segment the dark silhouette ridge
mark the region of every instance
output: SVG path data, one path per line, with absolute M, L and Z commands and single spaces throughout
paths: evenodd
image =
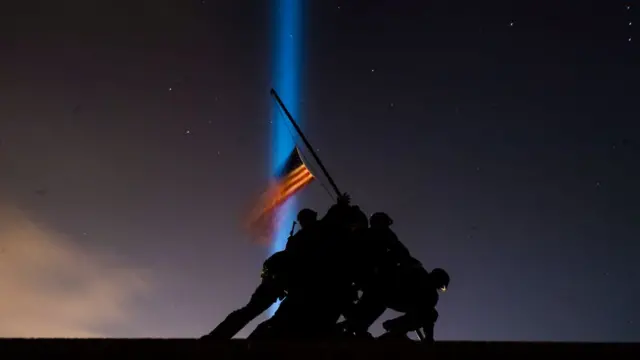
M 511 360 L 522 358 L 541 359 L 545 356 L 562 356 L 566 359 L 640 359 L 640 344 L 610 343 L 499 342 L 436 342 L 433 346 L 411 342 L 396 343 L 380 341 L 342 342 L 316 342 L 312 343 L 292 342 L 249 342 L 245 340 L 233 340 L 221 342 L 204 342 L 193 339 L 0 339 L 0 353 L 8 359 L 67 359 L 71 358 L 86 359 L 111 359 L 135 357 L 142 358 L 185 359 L 304 359 L 308 360 L 321 359 L 401 359 L 471 359 L 486 358 Z

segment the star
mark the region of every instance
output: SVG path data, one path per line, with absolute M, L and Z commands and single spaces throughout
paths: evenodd
M 513 27 L 514 26 L 514 22 L 512 22 L 514 21 L 510 22 L 510 26 Z
M 375 72 L 375 69 L 371 69 L 371 73 Z
M 191 130 L 190 129 L 186 129 L 185 131 L 185 135 L 190 135 L 191 134 Z
M 172 88 L 170 87 L 167 89 L 170 91 L 172 91 Z

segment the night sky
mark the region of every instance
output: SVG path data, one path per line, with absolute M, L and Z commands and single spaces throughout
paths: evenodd
M 450 289 L 440 300 L 436 339 L 483 340 L 640 341 L 640 88 L 640 2 L 616 0 L 580 1 L 511 1 L 313 0 L 305 6 L 299 121 L 341 189 L 367 212 L 386 211 L 394 218 L 396 234 L 428 268 L 445 267 L 453 277 Z M 243 215 L 266 187 L 270 168 L 272 98 L 272 2 L 244 0 L 35 1 L 3 2 L 0 19 L 0 336 L 196 337 L 208 332 L 231 311 L 243 305 L 259 282 L 260 268 L 269 248 L 252 243 L 241 226 Z M 318 181 L 298 196 L 298 204 L 325 212 L 332 201 Z M 240 334 L 246 336 L 255 323 Z

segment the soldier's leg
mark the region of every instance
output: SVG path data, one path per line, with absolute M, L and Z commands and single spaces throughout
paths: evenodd
M 414 318 L 412 314 L 404 314 L 400 316 L 383 322 L 383 327 L 387 332 L 394 333 L 406 333 L 420 326 L 422 322 Z
M 383 327 L 387 332 L 401 334 L 405 334 L 411 331 L 415 331 L 423 328 L 425 337 L 424 341 L 431 342 L 433 341 L 433 329 L 438 317 L 438 312 L 434 309 L 425 309 L 422 310 L 410 312 L 401 316 L 384 322 Z
M 250 334 L 247 338 L 247 340 L 257 340 L 262 341 L 267 340 L 274 337 L 270 319 L 264 321 L 257 326 Z
M 424 342 L 434 342 L 434 330 L 435 324 L 439 316 L 438 312 L 434 309 L 430 309 L 430 311 L 425 315 L 425 319 L 424 323 L 422 327 L 425 335 Z
M 265 311 L 277 300 L 280 294 L 279 290 L 272 285 L 267 283 L 261 283 L 252 296 L 248 304 L 242 308 L 234 311 L 230 314 L 213 330 L 203 338 L 218 340 L 230 339 L 246 326 L 246 325 Z
M 384 300 L 377 291 L 365 291 L 358 302 L 350 308 L 348 312 L 344 314 L 346 321 L 346 327 L 347 331 L 357 334 L 366 334 L 371 325 L 385 312 L 386 308 Z
M 411 340 L 407 334 L 398 333 L 390 332 L 386 332 L 384 333 L 377 338 L 381 340 L 400 341 L 411 341 Z
M 278 308 L 272 317 L 258 325 L 254 330 L 247 338 L 249 340 L 270 340 L 289 339 L 294 338 L 296 334 L 300 332 L 300 328 L 299 324 L 304 313 L 304 310 L 295 301 L 291 301 L 291 298 L 287 297 L 280 304 Z

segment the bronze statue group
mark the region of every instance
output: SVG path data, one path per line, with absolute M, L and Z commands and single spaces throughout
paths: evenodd
M 442 269 L 425 270 L 421 263 L 413 257 L 391 229 L 392 221 L 386 213 L 375 213 L 369 219 L 357 206 L 351 205 L 349 196 L 345 194 L 331 207 L 323 218 L 317 220 L 317 213 L 310 209 L 302 209 L 296 217 L 301 229 L 289 237 L 285 250 L 275 253 L 264 262 L 262 280 L 247 305 L 233 312 L 211 332 L 204 336 L 203 340 L 229 340 L 250 322 L 280 299 L 280 305 L 272 317 L 258 325 L 248 338 L 255 340 L 320 340 L 373 338 L 368 329 L 388 308 L 403 314 L 383 323 L 384 333 L 380 338 L 399 340 L 409 340 L 408 334 L 415 331 L 423 342 L 434 342 L 433 331 L 438 314 L 435 309 L 440 293 L 449 286 L 449 275 Z

